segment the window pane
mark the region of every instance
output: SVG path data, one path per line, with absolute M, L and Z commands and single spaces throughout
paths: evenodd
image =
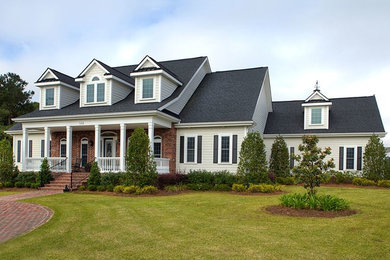
M 195 137 L 188 137 L 187 140 L 187 162 L 195 162 Z
M 161 143 L 154 143 L 154 157 L 157 158 L 161 158 Z
M 228 136 L 222 136 L 221 139 L 221 162 L 230 162 L 230 137 Z
M 88 86 L 87 84 L 87 102 L 94 102 L 94 86 L 93 84 L 89 84 Z
M 102 102 L 106 99 L 104 98 L 105 92 L 105 85 L 104 83 L 100 83 L 98 84 L 97 85 L 97 102 Z
M 346 155 L 346 169 L 354 169 L 354 150 L 356 149 L 352 148 L 347 148 Z
M 93 77 L 92 81 L 99 81 L 99 78 L 95 76 L 96 77 Z
M 143 79 L 143 85 L 142 94 L 142 98 L 153 98 L 153 78 L 148 78 L 150 79 Z
M 48 89 L 46 89 L 46 106 L 49 106 L 54 105 L 54 89 L 52 88 Z
M 311 111 L 311 124 L 321 124 L 322 122 L 322 109 L 320 108 L 313 108 Z

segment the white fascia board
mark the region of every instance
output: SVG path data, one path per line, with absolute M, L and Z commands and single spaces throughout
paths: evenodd
M 58 80 L 58 77 L 54 74 L 56 73 L 54 73 L 49 69 L 51 68 L 47 68 L 43 75 L 38 79 L 38 81 L 42 80 L 46 75 L 49 71 L 54 77 L 54 78 Z
M 4 133 L 11 135 L 19 135 L 23 134 L 23 130 L 11 130 L 9 131 L 4 131 Z M 32 129 L 30 130 L 29 128 L 29 133 L 34 134 L 34 133 L 37 134 L 41 134 L 45 132 L 41 130 Z
M 126 85 L 134 88 L 134 85 L 115 76 L 110 74 L 111 75 L 107 75 L 103 77 L 106 79 L 113 79 Z
M 148 71 L 138 72 L 134 72 L 129 75 L 133 77 L 141 76 L 158 75 L 163 75 L 167 78 L 174 82 L 175 83 L 180 86 L 182 85 L 182 83 L 166 72 L 164 70 L 160 69 L 158 70 Z
M 90 69 L 92 65 L 97 64 L 101 69 L 107 73 L 109 73 L 109 71 L 107 71 L 95 58 L 94 60 L 78 75 L 83 75 Z M 77 82 L 77 79 L 76 80 Z
M 75 81 L 78 82 L 84 82 L 84 79 L 82 78 L 76 78 Z
M 318 137 L 369 137 L 373 135 L 373 134 L 377 135 L 382 138 L 386 136 L 388 132 L 371 132 L 369 133 L 311 133 L 291 134 L 264 134 L 263 137 L 266 138 L 275 138 L 280 135 L 281 136 L 285 138 L 290 137 L 298 137 L 300 138 L 305 135 L 314 135 Z
M 79 88 L 76 88 L 76 87 L 60 81 L 54 81 L 50 82 L 47 82 L 35 83 L 35 86 L 39 87 L 50 86 L 60 85 L 71 88 L 75 90 L 79 91 Z
M 175 124 L 175 128 L 191 128 L 210 127 L 224 127 L 243 126 L 251 126 L 255 123 L 252 121 L 233 121 L 231 122 L 227 121 L 225 122 L 210 122 L 190 123 L 179 123 Z
M 20 123 L 29 122 L 41 122 L 66 120 L 91 119 L 112 118 L 124 116 L 134 116 L 132 117 L 141 116 L 158 116 L 174 122 L 179 122 L 179 119 L 162 112 L 160 111 L 152 110 L 150 111 L 143 111 L 129 112 L 107 113 L 86 114 L 78 115 L 56 116 L 43 117 L 25 118 L 13 118 L 12 120 L 15 122 L 22 122 Z
M 302 106 L 303 107 L 320 106 L 331 106 L 332 104 L 332 102 L 323 102 L 319 103 L 303 103 Z
M 313 97 L 314 96 L 317 94 L 323 99 L 326 101 L 329 101 L 329 99 L 319 91 L 315 91 L 304 101 L 306 102 L 310 101 Z
M 135 71 L 142 67 L 143 64 L 147 61 L 148 61 L 153 64 L 156 68 L 160 68 L 147 54 L 142 61 L 140 63 L 135 69 Z

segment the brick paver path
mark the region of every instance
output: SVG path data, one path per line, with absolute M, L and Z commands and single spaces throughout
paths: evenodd
M 46 222 L 51 218 L 53 211 L 46 207 L 40 205 L 15 201 L 20 199 L 24 199 L 61 193 L 61 191 L 33 191 L 31 192 L 21 193 L 0 197 L 0 243 L 1 243 L 10 239 L 28 232 L 38 227 Z

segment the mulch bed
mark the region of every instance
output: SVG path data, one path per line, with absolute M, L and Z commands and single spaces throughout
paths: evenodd
M 298 217 L 307 217 L 326 218 L 330 218 L 343 217 L 353 215 L 357 213 L 357 211 L 355 210 L 332 211 L 325 211 L 306 209 L 297 209 L 286 207 L 279 205 L 272 205 L 274 206 L 270 206 L 266 207 L 266 211 L 276 215 L 280 215 Z
M 246 192 L 241 192 L 229 191 L 226 193 L 235 194 L 233 195 L 238 195 L 255 196 L 265 196 L 276 195 L 280 195 L 288 192 L 284 191 L 279 191 L 268 193 L 259 193 L 261 192 L 256 193 Z
M 389 189 L 388 187 L 372 186 L 364 186 L 349 184 L 321 184 L 321 187 L 334 187 L 351 188 L 358 188 L 375 189 Z

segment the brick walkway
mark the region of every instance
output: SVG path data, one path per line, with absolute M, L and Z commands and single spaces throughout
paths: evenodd
M 62 192 L 60 191 L 33 191 L 31 192 L 21 193 L 0 197 L 0 243 L 21 235 L 35 229 L 49 220 L 53 214 L 53 211 L 46 207 L 40 205 L 15 201 L 17 200 L 30 198 L 50 195 Z

